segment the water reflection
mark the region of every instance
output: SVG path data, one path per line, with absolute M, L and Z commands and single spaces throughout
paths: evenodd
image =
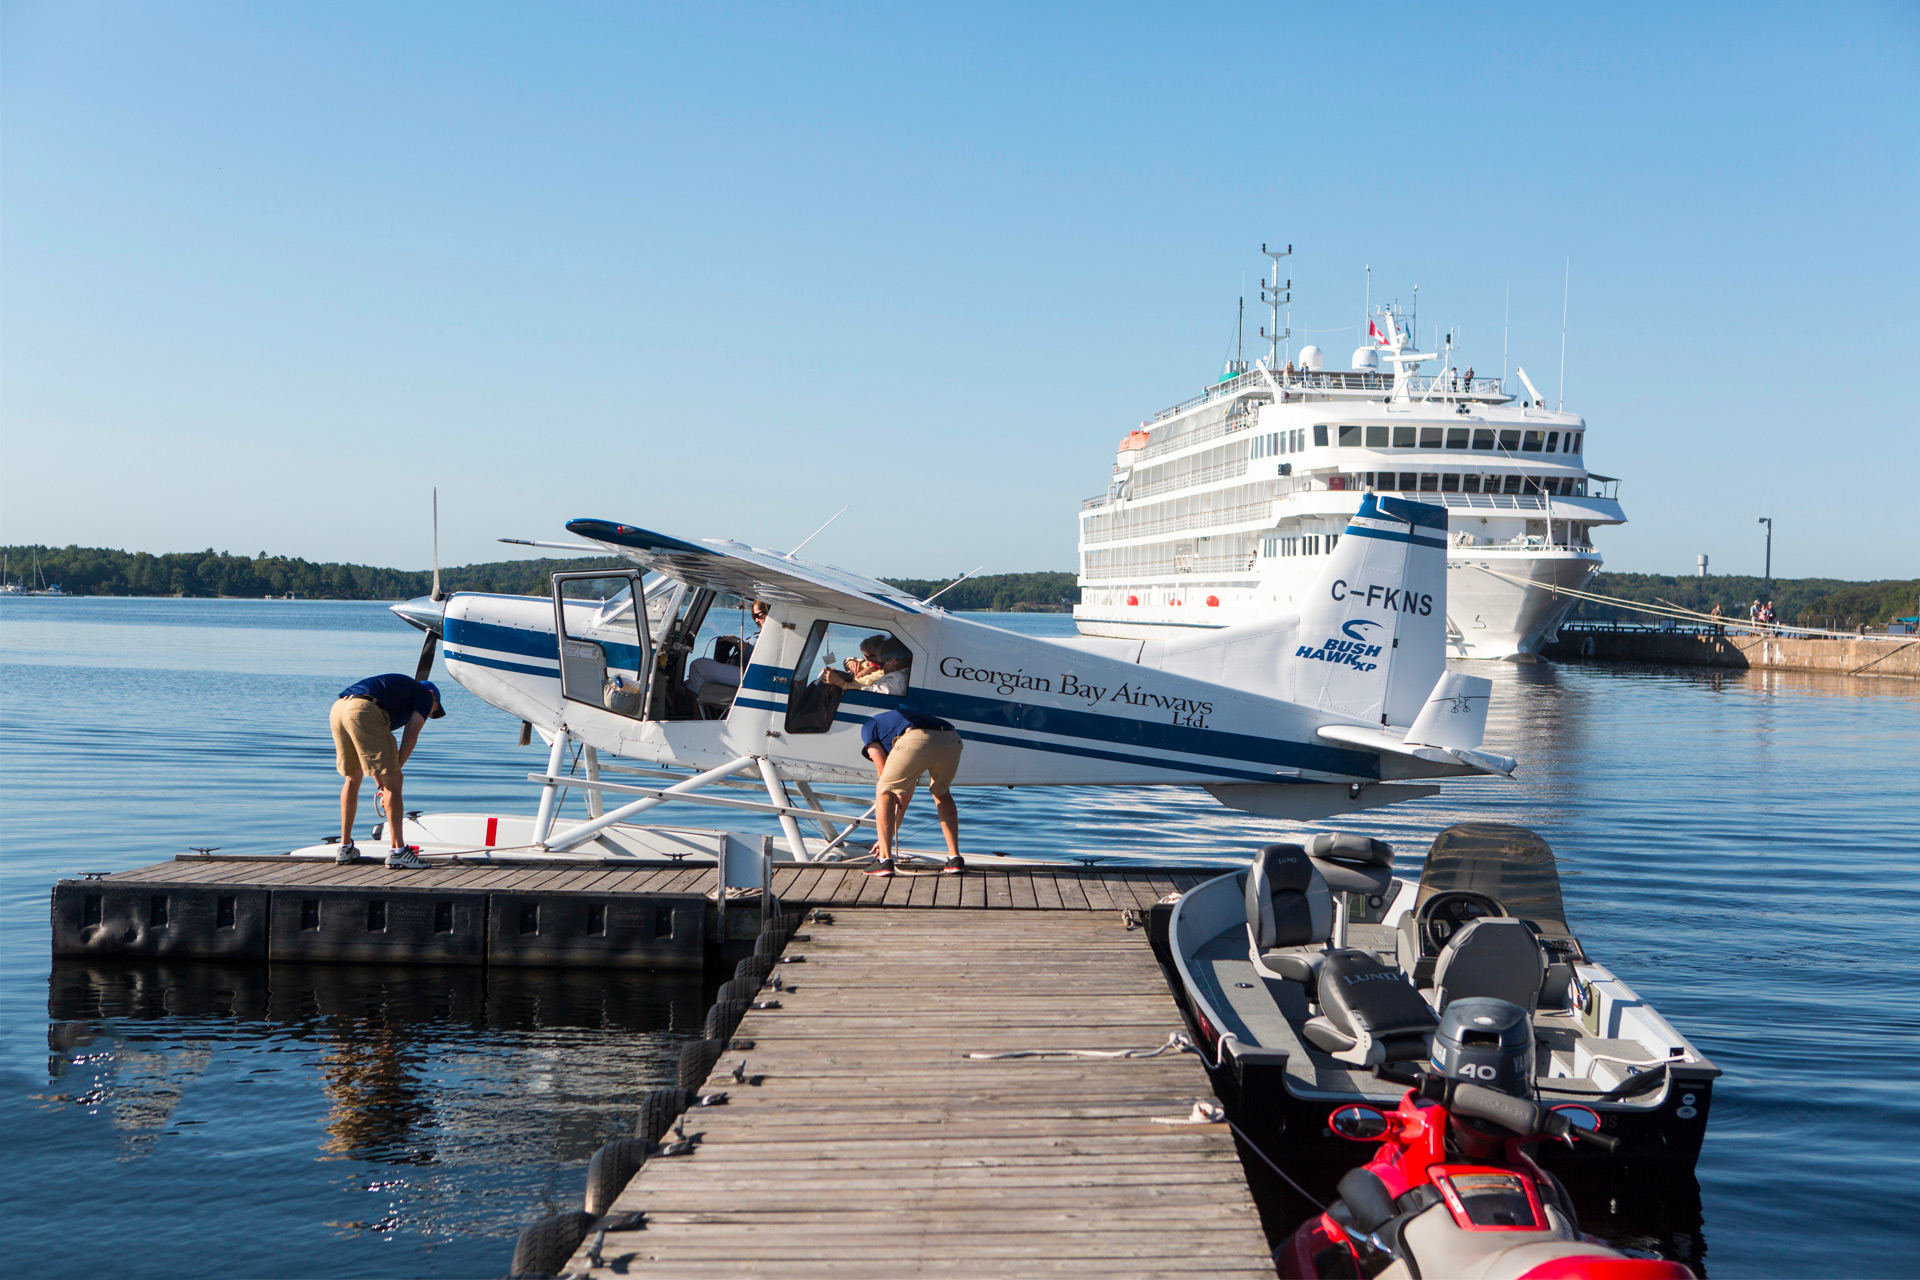
M 107 1113 L 121 1138 L 121 1159 L 150 1156 L 184 1097 L 212 1073 L 229 1093 L 285 1072 L 318 1091 L 325 1105 L 310 1139 L 318 1157 L 398 1165 L 582 1161 L 610 1133 L 625 1131 L 641 1093 L 672 1080 L 680 1044 L 697 1035 L 706 1001 L 698 975 L 370 968 L 339 966 L 231 968 L 200 965 L 94 965 L 55 964 L 49 982 L 48 1075 L 57 1092 L 49 1100 Z

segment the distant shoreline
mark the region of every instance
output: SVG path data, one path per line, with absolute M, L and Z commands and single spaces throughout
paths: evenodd
M 428 594 L 432 572 L 305 560 L 261 554 L 251 557 L 212 550 L 155 555 L 99 548 L 4 546 L 10 579 L 28 586 L 37 561 L 40 582 L 60 584 L 69 597 L 232 599 L 245 600 L 284 599 L 288 592 L 303 600 L 394 602 Z M 1745 619 L 1751 601 L 1770 596 L 1783 623 L 1839 629 L 1879 624 L 1920 612 L 1920 580 L 1773 579 L 1770 584 L 1756 575 L 1673 576 L 1600 571 L 1588 591 L 1648 605 L 1669 603 L 1704 613 L 1718 605 L 1729 619 Z M 954 611 L 1070 613 L 1079 596 L 1077 574 L 1061 570 L 983 575 L 956 581 L 957 575 L 929 578 L 889 577 L 882 580 L 922 600 L 939 592 L 939 603 Z M 632 563 L 616 556 L 497 561 L 444 568 L 440 576 L 445 591 L 473 591 L 513 595 L 546 595 L 551 573 L 564 570 L 631 569 Z M 1580 599 L 1569 612 L 1569 620 L 1623 620 L 1638 616 L 1622 606 Z

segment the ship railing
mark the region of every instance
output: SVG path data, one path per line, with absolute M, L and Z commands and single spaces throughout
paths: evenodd
M 1472 379 L 1442 375 L 1421 376 L 1416 374 L 1408 379 L 1409 394 L 1421 396 L 1432 394 L 1485 397 L 1509 398 L 1501 379 L 1476 377 Z
M 1449 551 L 1517 551 L 1594 553 L 1594 547 L 1588 543 L 1567 541 L 1563 539 L 1552 541 L 1541 535 L 1521 535 L 1508 539 L 1479 539 L 1470 534 L 1458 533 L 1448 540 Z
M 1245 553 L 1231 553 L 1208 556 L 1171 554 L 1152 560 L 1141 561 L 1112 569 L 1095 572 L 1083 570 L 1081 577 L 1083 583 L 1097 585 L 1106 583 L 1123 584 L 1177 573 L 1182 575 L 1243 574 L 1252 570 L 1258 557 Z
M 1265 376 L 1257 369 L 1224 380 L 1204 389 L 1197 395 L 1154 414 L 1148 423 L 1160 422 L 1213 400 L 1232 395 L 1251 388 L 1257 388 L 1266 386 Z
M 1136 501 L 1168 492 L 1246 476 L 1249 464 L 1247 459 L 1239 458 L 1178 474 L 1145 485 L 1135 485 L 1131 488 L 1129 496 Z
M 1104 543 L 1185 530 L 1215 528 L 1225 525 L 1266 522 L 1272 518 L 1273 509 L 1271 497 L 1218 510 L 1132 522 L 1114 516 L 1110 527 L 1086 533 L 1083 540 L 1086 544 Z
M 1394 389 L 1394 375 L 1390 372 L 1362 370 L 1328 370 L 1287 372 L 1281 369 L 1273 378 L 1285 390 L 1312 391 L 1370 391 L 1388 394 Z M 1435 394 L 1503 400 L 1511 398 L 1501 378 L 1465 377 L 1442 375 L 1412 375 L 1408 380 L 1408 392 L 1420 396 Z M 1155 413 L 1147 424 L 1162 422 L 1214 400 L 1267 386 L 1266 376 L 1256 369 L 1224 380 L 1206 388 L 1194 396 Z

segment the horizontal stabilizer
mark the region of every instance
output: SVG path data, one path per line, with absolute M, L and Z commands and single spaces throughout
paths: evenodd
M 1369 784 L 1357 787 L 1346 784 L 1309 783 L 1305 784 L 1230 783 L 1209 785 L 1205 788 L 1224 806 L 1261 816 L 1299 821 L 1312 821 L 1438 794 L 1440 787 L 1420 784 Z
M 1335 725 L 1319 726 L 1317 736 L 1325 740 L 1368 750 L 1403 755 L 1444 764 L 1455 764 L 1455 757 L 1445 749 L 1406 742 L 1403 731 L 1397 729 L 1358 725 Z

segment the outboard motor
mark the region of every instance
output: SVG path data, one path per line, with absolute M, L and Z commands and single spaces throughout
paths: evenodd
M 1535 1061 L 1535 1036 L 1528 1012 L 1512 1002 L 1490 997 L 1467 997 L 1454 1000 L 1446 1008 L 1431 1042 L 1431 1067 L 1437 1074 L 1469 1082 L 1529 1100 L 1534 1097 Z

